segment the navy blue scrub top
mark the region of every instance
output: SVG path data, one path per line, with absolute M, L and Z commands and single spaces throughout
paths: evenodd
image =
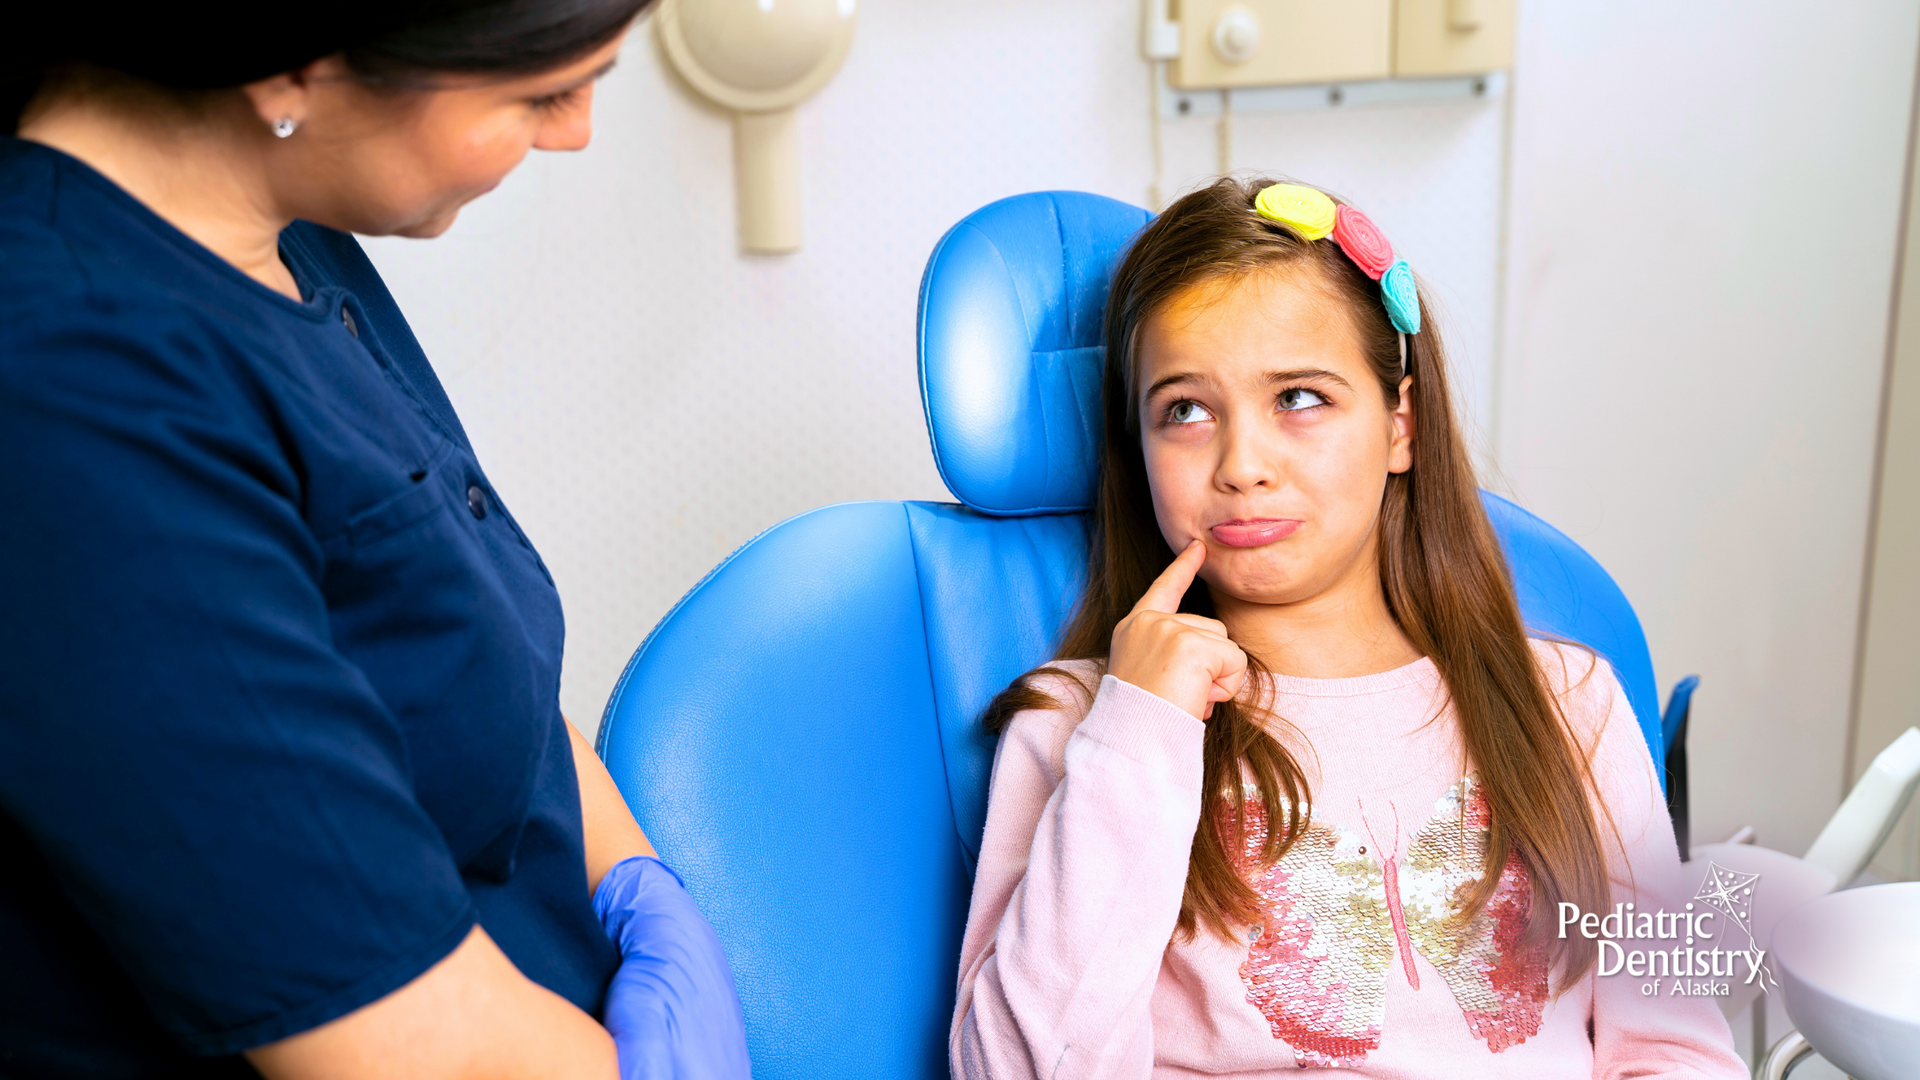
M 557 698 L 563 634 L 560 601 L 545 567 L 483 473 L 444 392 L 379 276 L 350 235 L 299 222 L 281 234 L 281 253 L 307 299 L 296 302 L 244 276 L 79 161 L 33 143 L 0 138 L 0 877 L 0 1076 L 216 1076 L 252 1074 L 235 1053 L 312 1028 L 386 995 L 445 957 L 477 921 L 526 975 L 595 1015 L 618 958 L 590 910 L 576 774 Z

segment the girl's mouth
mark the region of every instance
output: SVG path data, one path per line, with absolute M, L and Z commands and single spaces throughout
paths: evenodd
M 1291 535 L 1304 524 L 1299 519 L 1237 519 L 1213 525 L 1209 530 L 1211 536 L 1218 542 L 1228 547 L 1247 548 L 1263 546 L 1283 539 Z

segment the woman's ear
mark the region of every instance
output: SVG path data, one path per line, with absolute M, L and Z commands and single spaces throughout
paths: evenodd
M 1399 385 L 1399 401 L 1390 418 L 1393 434 L 1389 455 L 1388 472 L 1397 474 L 1409 471 L 1413 463 L 1413 440 L 1415 432 L 1415 419 L 1413 401 L 1413 380 L 1411 376 L 1404 376 Z
M 301 68 L 247 84 L 242 89 L 260 120 L 270 130 L 289 119 L 296 128 L 308 119 L 312 103 L 312 89 L 320 78 L 345 76 L 344 65 L 335 57 L 325 57 Z

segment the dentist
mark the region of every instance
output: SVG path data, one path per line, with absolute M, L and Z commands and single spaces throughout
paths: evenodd
M 435 237 L 533 150 L 581 150 L 589 142 L 592 93 L 647 0 L 344 0 L 324 5 L 68 4 L 0 41 L 0 148 L 0 1075 L 11 1077 L 746 1077 L 739 1003 L 718 941 L 672 872 L 657 860 L 603 766 L 560 715 L 561 605 L 547 570 L 492 483 L 405 319 L 350 233 Z

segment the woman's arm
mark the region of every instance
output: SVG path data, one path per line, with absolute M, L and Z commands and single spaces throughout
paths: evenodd
M 715 932 L 674 873 L 658 860 L 606 768 L 582 734 L 567 724 L 580 786 L 588 880 L 596 912 L 623 960 L 607 991 L 603 1018 L 617 1048 L 623 1078 L 695 1076 L 708 1080 L 751 1080 L 742 1011 L 724 949 Z
M 452 953 L 410 983 L 364 1007 L 306 1032 L 246 1052 L 246 1057 L 268 1080 L 301 1080 L 348 1076 L 361 1080 L 546 1080 L 614 1080 L 618 1075 L 614 1041 L 592 1017 L 524 976 L 478 925 Z
M 569 734 L 580 791 L 589 894 L 596 890 L 607 871 L 616 864 L 634 855 L 656 856 L 655 851 L 638 825 L 624 799 L 601 760 L 581 733 L 569 721 L 566 725 Z
M 247 1057 L 270 1080 L 353 1076 L 356 1080 L 504 1078 L 614 1078 L 618 1073 L 614 1040 L 600 1024 L 565 1000 L 526 978 L 478 926 L 453 953 L 403 988 L 331 1023 L 248 1052 Z M 579 781 L 589 892 L 596 890 L 612 866 L 634 855 L 656 855 L 606 769 L 580 731 L 566 724 Z
M 618 1074 L 613 1038 L 593 1018 L 523 975 L 480 927 L 475 927 L 455 951 L 406 986 L 344 1017 L 291 1038 L 249 1051 L 246 1057 L 270 1080 L 349 1076 L 369 1080 L 388 1077 L 457 1080 L 468 1078 L 614 1077 Z M 604 766 L 580 732 L 569 721 L 566 725 L 579 782 L 589 894 L 596 889 L 608 870 L 629 856 L 655 854 Z

